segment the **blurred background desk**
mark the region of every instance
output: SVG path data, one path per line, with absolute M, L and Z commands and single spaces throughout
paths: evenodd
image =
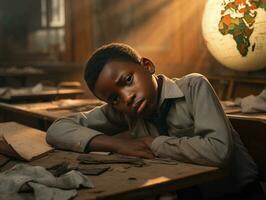
M 17 89 L 13 88 L 0 88 L 0 101 L 9 102 L 24 102 L 49 101 L 58 99 L 69 98 L 75 98 L 80 95 L 84 94 L 84 90 L 76 88 L 63 88 L 55 87 L 41 86 L 41 89 L 34 91 L 34 87 L 21 87 Z
M 235 107 L 233 108 L 228 107 L 224 107 L 224 110 L 231 122 L 234 128 L 239 134 L 241 138 L 241 139 L 247 148 L 250 154 L 258 165 L 261 180 L 266 181 L 266 161 L 265 157 L 266 147 L 266 113 L 256 113 L 250 114 L 242 113 L 240 108 Z
M 60 117 L 72 115 L 72 114 L 83 111 L 88 111 L 92 109 L 96 106 L 103 104 L 104 103 L 96 99 L 62 99 L 54 101 L 37 103 L 13 104 L 5 103 L 0 103 L 0 115 L 2 118 L 2 120 L 0 116 L 0 121 L 4 122 L 11 121 L 15 121 L 31 127 L 43 130 L 47 131 L 47 129 L 54 120 Z
M 21 86 L 26 86 L 27 79 L 34 76 L 35 77 L 40 77 L 46 74 L 46 71 L 36 68 L 28 66 L 26 67 L 19 67 L 21 68 L 14 66 L 10 67 L 1 67 L 0 70 L 0 86 L 9 84 L 10 78 L 13 82 L 14 80 L 19 81 Z
M 232 124 L 235 129 L 239 134 L 240 135 L 241 139 L 247 148 L 250 154 L 258 165 L 261 180 L 266 181 L 266 161 L 265 157 L 266 147 L 266 113 L 264 114 L 249 114 L 251 115 L 243 114 L 232 114 L 228 115 L 229 118 Z

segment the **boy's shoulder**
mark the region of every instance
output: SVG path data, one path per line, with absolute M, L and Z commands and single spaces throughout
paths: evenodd
M 192 73 L 188 74 L 178 79 L 179 78 L 175 78 L 174 80 L 176 83 L 177 84 L 181 87 L 184 86 L 182 87 L 188 86 L 186 87 L 193 86 L 194 86 L 204 82 L 208 82 L 208 79 L 203 75 L 199 73 Z

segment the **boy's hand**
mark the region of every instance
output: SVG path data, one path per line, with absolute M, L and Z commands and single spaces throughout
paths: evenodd
M 147 147 L 148 146 L 150 148 L 152 143 L 155 138 L 156 137 L 148 136 L 143 136 L 145 137 L 141 137 L 137 139 L 145 143 Z
M 133 156 L 145 158 L 154 158 L 154 156 L 151 151 L 149 147 L 142 141 L 137 139 L 126 139 L 122 138 L 124 139 L 118 139 L 117 142 L 115 150 L 116 153 L 122 154 L 130 156 Z

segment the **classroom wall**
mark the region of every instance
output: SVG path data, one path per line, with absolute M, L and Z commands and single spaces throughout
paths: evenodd
M 212 82 L 217 90 L 221 93 L 220 98 L 224 99 L 237 96 L 244 96 L 248 95 L 246 88 L 250 88 L 250 82 L 252 82 L 253 94 L 258 94 L 265 86 L 266 74 L 266 70 L 262 70 L 257 72 L 240 72 L 229 69 L 218 63 L 215 59 L 209 52 L 204 41 L 201 30 L 201 21 L 206 0 L 200 0 L 189 3 L 185 0 L 157 0 L 153 1 L 147 0 L 137 0 L 133 1 L 113 0 L 106 1 L 102 0 L 82 0 L 80 6 L 75 6 L 75 1 L 72 2 L 73 14 L 73 32 L 76 43 L 74 54 L 74 59 L 78 62 L 84 63 L 91 52 L 101 45 L 111 42 L 122 42 L 130 44 L 138 50 L 142 55 L 151 59 L 157 67 L 157 73 L 163 73 L 171 77 L 179 77 L 192 72 L 198 72 L 212 78 Z M 263 80 L 258 84 L 253 84 L 254 80 Z M 221 81 L 225 76 L 230 81 Z M 78 42 L 83 40 L 87 42 L 85 48 L 83 42 Z M 88 15 L 81 14 L 80 10 Z
M 257 72 L 238 72 L 226 68 L 215 60 L 209 52 L 204 42 L 201 31 L 201 21 L 204 7 L 206 0 L 199 0 L 191 2 L 184 0 L 136 0 L 132 1 L 116 0 L 81 0 L 77 1 L 65 0 L 66 10 L 66 23 L 65 27 L 66 33 L 65 39 L 66 43 L 66 50 L 63 56 L 58 57 L 58 61 L 64 63 L 76 63 L 69 73 L 64 74 L 61 69 L 59 74 L 63 79 L 82 80 L 83 78 L 84 63 L 92 52 L 98 47 L 109 42 L 122 42 L 130 44 L 138 50 L 142 55 L 151 59 L 157 67 L 157 73 L 163 73 L 171 77 L 179 77 L 192 72 L 198 72 L 211 77 L 228 77 L 239 80 L 266 80 L 266 70 L 262 70 Z M 258 91 L 265 87 L 265 82 L 258 87 Z M 12 62 L 16 62 L 16 58 L 11 58 Z M 217 88 L 219 88 L 220 81 L 219 79 Z M 84 89 L 86 84 L 82 81 Z M 0 52 L 6 52 L 3 48 Z M 0 64 L 4 58 L 0 58 Z M 238 91 L 242 89 L 239 86 Z
M 189 4 L 186 0 L 157 0 L 153 1 L 147 0 L 137 0 L 133 1 L 113 0 L 106 1 L 102 0 L 82 0 L 77 4 L 74 0 L 71 3 L 73 18 L 73 36 L 75 42 L 74 59 L 79 62 L 84 62 L 92 50 L 102 45 L 113 41 L 118 42 L 124 42 L 129 44 L 136 48 L 142 55 L 149 57 L 155 62 L 159 73 L 164 73 L 170 76 L 178 76 L 193 72 L 199 72 L 209 74 L 229 75 L 242 77 L 246 76 L 261 77 L 266 77 L 266 70 L 251 73 L 234 71 L 224 67 L 214 59 L 207 49 L 201 31 L 201 20 L 206 0 L 199 0 Z

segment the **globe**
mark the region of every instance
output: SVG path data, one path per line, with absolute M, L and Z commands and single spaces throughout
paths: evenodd
M 253 71 L 265 68 L 266 66 L 266 0 L 208 0 L 206 3 L 202 20 L 202 31 L 207 47 L 210 52 L 220 63 L 229 68 L 240 71 Z

